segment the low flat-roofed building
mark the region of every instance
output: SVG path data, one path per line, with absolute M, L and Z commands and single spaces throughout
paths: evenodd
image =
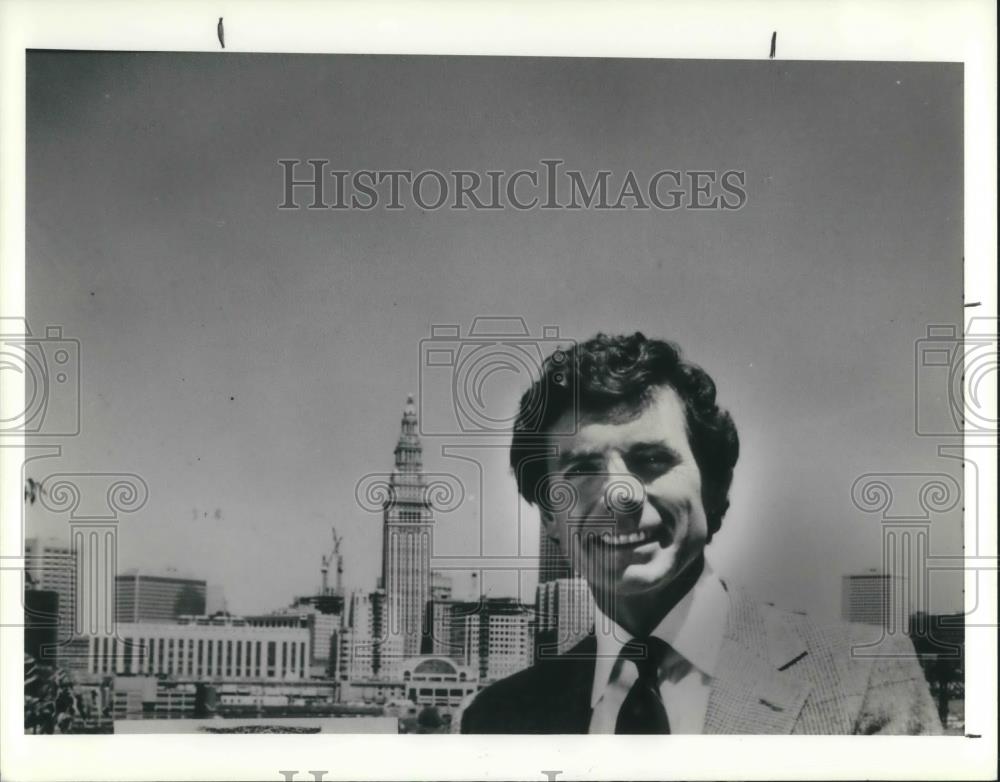
M 134 675 L 166 675 L 181 680 L 270 679 L 298 679 L 308 677 L 310 656 L 308 628 L 302 627 L 254 627 L 239 619 L 211 619 L 200 617 L 182 619 L 177 623 L 120 623 L 115 636 L 97 636 L 89 639 L 87 672 L 95 674 Z

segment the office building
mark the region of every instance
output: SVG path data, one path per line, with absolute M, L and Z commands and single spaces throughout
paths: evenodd
M 467 666 L 481 681 L 492 681 L 527 667 L 532 663 L 536 622 L 533 610 L 511 598 L 482 598 L 477 601 L 431 601 L 428 607 L 430 632 L 424 643 L 423 654 L 449 659 L 461 666 Z
M 535 616 L 533 611 L 512 598 L 486 598 L 475 604 L 476 610 L 463 610 L 458 615 L 463 625 L 464 657 L 463 661 L 481 682 L 490 682 L 503 678 L 532 665 L 534 653 Z
M 478 603 L 473 604 L 445 599 L 431 600 L 427 609 L 428 634 L 424 637 L 421 652 L 422 654 L 446 657 L 458 663 L 464 663 L 466 658 L 465 649 L 465 616 L 470 605 L 478 606 Z
M 418 433 L 416 409 L 411 394 L 404 409 L 399 438 L 395 450 L 395 464 L 390 480 L 390 495 L 383 507 L 383 560 L 382 583 L 385 591 L 388 624 L 387 633 L 400 638 L 403 658 L 419 654 L 424 623 L 424 613 L 431 593 L 432 509 L 427 497 L 422 461 L 422 447 Z
M 172 622 L 183 616 L 199 616 L 206 613 L 206 581 L 182 576 L 172 571 L 161 574 L 141 573 L 137 570 L 128 570 L 116 577 L 116 599 L 115 614 L 117 623 L 162 622 Z
M 558 542 L 549 536 L 542 524 L 540 532 L 539 559 L 539 584 L 545 584 L 561 578 L 566 578 L 571 575 L 569 565 L 560 550 Z
M 244 616 L 245 620 L 251 625 L 261 627 L 302 627 L 309 631 L 311 654 L 309 665 L 309 675 L 315 677 L 333 677 L 337 674 L 339 646 L 344 623 L 345 601 L 342 592 L 342 539 L 333 529 L 334 546 L 329 556 L 324 555 L 321 560 L 319 590 L 314 594 L 296 597 L 291 606 L 266 614 Z M 332 566 L 335 571 L 335 586 L 329 586 L 329 572 Z
M 538 657 L 550 657 L 568 651 L 589 633 L 594 621 L 594 601 L 586 580 L 579 578 L 561 578 L 539 584 L 536 593 L 537 628 L 535 650 Z
M 58 627 L 57 636 L 60 642 L 72 637 L 76 616 L 76 561 L 75 556 L 69 544 L 54 538 L 31 538 L 26 541 L 25 552 L 25 569 L 34 589 L 54 592 L 58 600 Z
M 40 662 L 51 665 L 55 664 L 75 670 L 82 668 L 86 661 L 86 642 L 82 630 L 82 609 L 77 603 L 77 564 L 75 552 L 69 544 L 56 538 L 28 538 L 25 545 L 25 565 L 26 577 L 31 583 L 33 589 L 55 594 L 55 606 L 52 597 L 44 598 L 48 612 L 54 609 L 55 619 L 46 620 L 36 617 L 40 622 L 51 625 L 54 621 L 55 646 L 47 642 L 38 647 Z
M 376 590 L 368 593 L 358 592 L 352 594 L 348 602 L 343 628 L 337 641 L 337 653 L 336 666 L 337 678 L 344 681 L 368 680 L 392 675 L 393 670 L 403 660 L 402 636 L 389 632 L 387 618 L 387 599 L 384 590 Z
M 165 675 L 184 680 L 301 679 L 307 677 L 310 654 L 308 629 L 303 627 L 260 627 L 251 625 L 241 618 L 217 617 L 189 617 L 170 623 L 119 623 L 115 637 L 94 637 L 90 639 L 87 672 L 92 674 L 139 675 Z
M 267 614 L 243 616 L 249 626 L 258 627 L 268 627 L 303 628 L 308 631 L 311 650 L 308 675 L 316 677 L 332 676 L 336 666 L 336 640 L 342 624 L 342 616 L 340 611 L 333 613 L 324 613 L 313 603 L 300 599 L 294 606 Z M 343 605 L 340 599 L 338 606 Z
M 908 628 L 908 616 L 903 615 L 907 602 L 905 592 L 905 580 L 872 569 L 864 573 L 843 575 L 842 580 L 842 618 L 846 621 L 882 627 L 893 632 L 906 633 Z

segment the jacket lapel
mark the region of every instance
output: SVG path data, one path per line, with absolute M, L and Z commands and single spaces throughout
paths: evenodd
M 546 714 L 547 732 L 563 734 L 588 733 L 591 713 L 590 699 L 595 666 L 596 638 L 590 635 L 568 652 L 546 664 L 544 684 L 538 695 L 545 700 L 540 705 L 540 714 Z
M 765 611 L 741 592 L 726 587 L 731 599 L 726 632 L 718 659 L 706 716 L 704 732 L 718 734 L 786 734 L 791 732 L 811 688 L 809 684 L 796 677 L 791 668 L 808 652 L 796 632 L 785 623 L 778 612 Z

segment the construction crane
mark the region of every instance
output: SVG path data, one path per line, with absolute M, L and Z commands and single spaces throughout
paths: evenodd
M 335 527 L 331 528 L 334 546 L 330 554 L 322 556 L 321 575 L 321 594 L 325 596 L 330 594 L 339 595 L 342 593 L 343 558 L 340 552 L 340 548 L 343 538 L 337 534 Z M 328 579 L 329 568 L 335 562 L 336 564 L 335 589 L 332 593 L 329 588 Z

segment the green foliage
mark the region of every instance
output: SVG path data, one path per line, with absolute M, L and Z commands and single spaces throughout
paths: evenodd
M 111 722 L 107 705 L 102 713 L 101 699 L 94 690 L 81 692 L 70 674 L 63 669 L 38 663 L 31 655 L 25 654 L 24 665 L 24 727 L 25 733 L 39 734 L 107 732 Z

